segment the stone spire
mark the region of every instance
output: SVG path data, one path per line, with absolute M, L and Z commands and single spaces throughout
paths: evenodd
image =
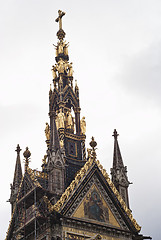
M 55 119 L 54 115 L 52 119 L 51 117 L 51 121 L 53 121 L 49 124 L 51 124 L 51 128 L 52 132 L 51 130 L 50 145 L 50 149 L 51 151 L 55 151 L 56 152 L 59 148 L 60 150 L 60 141 L 58 132 L 55 120 Z
M 111 168 L 112 181 L 122 197 L 129 209 L 128 189 L 130 182 L 128 181 L 127 172 L 127 167 L 125 166 L 124 165 L 120 150 L 118 142 L 118 139 L 117 139 L 119 135 L 116 130 L 115 128 L 113 133 L 114 139 L 114 145 L 113 162 L 113 168 Z
M 16 150 L 15 150 L 17 153 L 17 155 L 15 169 L 13 183 L 12 185 L 11 183 L 11 189 L 10 202 L 12 205 L 12 211 L 13 209 L 13 205 L 15 204 L 16 198 L 18 191 L 21 181 L 22 177 L 22 171 L 20 157 L 20 152 L 21 150 L 19 145 L 18 143 Z

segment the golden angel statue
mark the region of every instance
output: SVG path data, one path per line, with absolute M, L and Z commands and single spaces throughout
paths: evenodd
M 68 51 L 69 43 L 66 43 L 66 40 L 64 43 L 64 54 L 67 55 L 68 55 Z
M 59 41 L 58 48 L 58 54 L 63 54 L 63 44 L 64 46 L 63 41 L 61 41 L 60 43 Z
M 50 128 L 48 123 L 46 123 L 45 133 L 47 141 L 48 140 L 50 140 Z
M 81 124 L 81 132 L 84 136 L 86 132 L 86 124 L 85 117 L 82 117 L 80 124 Z
M 73 127 L 74 124 L 73 119 L 71 112 L 67 111 L 67 128 L 69 129 L 73 129 L 74 125 Z
M 60 109 L 60 112 L 58 114 L 58 128 L 64 128 L 64 119 L 65 121 L 64 112 L 63 114 L 62 109 Z
M 64 73 L 64 61 L 61 59 L 60 59 L 58 64 L 57 65 L 57 69 L 59 73 Z
M 69 68 L 68 76 L 73 76 L 73 74 L 74 70 L 73 72 L 72 61 L 69 65 L 68 63 L 68 70 Z
M 57 72 L 56 74 L 57 68 L 54 66 L 52 66 L 52 71 L 53 79 L 56 79 L 57 77 Z

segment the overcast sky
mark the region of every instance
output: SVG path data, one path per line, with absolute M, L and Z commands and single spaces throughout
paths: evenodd
M 141 233 L 152 236 L 154 240 L 160 240 L 161 230 L 161 210 L 160 206 L 161 200 L 161 80 L 161 0 L 101 0 L 97 1 L 53 0 L 14 0 L 1 1 L 0 16 L 0 61 L 1 65 L 0 78 L 0 117 L 1 171 L 0 177 L 1 185 L 0 212 L 0 239 L 4 239 L 10 219 L 10 204 L 6 202 L 10 196 L 10 184 L 13 180 L 16 155 L 15 149 L 18 142 L 22 148 L 21 159 L 24 170 L 22 153 L 27 145 L 32 153 L 30 167 L 41 169 L 41 162 L 46 150 L 44 128 L 45 130 L 45 122 L 49 122 L 48 113 L 48 97 L 49 87 L 52 82 L 51 67 L 55 62 L 55 51 L 53 45 L 57 43 L 56 33 L 59 25 L 55 22 L 59 8 L 67 13 L 63 19 L 63 28 L 66 33 L 66 40 L 70 42 L 69 53 L 70 61 L 73 61 L 74 78 L 77 79 L 80 92 L 81 116 L 85 116 L 87 124 L 87 137 L 86 146 L 88 147 L 91 136 L 94 136 L 98 144 L 97 154 L 100 161 L 109 174 L 112 166 L 113 150 L 113 139 L 112 134 L 115 127 L 119 134 L 119 143 L 125 165 L 127 165 L 129 181 L 134 183 L 129 187 L 130 205 L 134 217 L 142 227 Z

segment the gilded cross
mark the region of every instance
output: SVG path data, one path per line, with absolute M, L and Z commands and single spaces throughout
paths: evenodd
M 65 12 L 63 12 L 60 10 L 58 10 L 58 12 L 59 16 L 57 17 L 55 21 L 58 22 L 59 22 L 59 30 L 62 29 L 62 18 L 65 14 Z

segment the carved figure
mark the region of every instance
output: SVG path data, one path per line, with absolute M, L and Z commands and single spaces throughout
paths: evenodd
M 85 117 L 82 117 L 81 121 L 80 125 L 81 123 L 81 132 L 84 136 L 86 132 L 86 124 Z
M 68 51 L 69 43 L 66 43 L 66 40 L 64 43 L 64 54 L 67 55 L 68 55 Z
M 58 54 L 63 54 L 63 42 L 61 40 L 58 45 Z
M 67 128 L 70 129 L 74 129 L 74 125 L 73 118 L 71 112 L 68 111 L 67 114 Z
M 57 66 L 57 69 L 59 73 L 64 73 L 64 62 L 61 58 Z
M 89 159 L 91 157 L 91 153 L 92 149 L 87 148 L 88 156 Z
M 64 146 L 64 142 L 61 138 L 60 143 L 60 147 L 63 148 Z
M 64 70 L 67 74 L 68 65 L 68 62 L 66 60 L 64 63 Z
M 60 112 L 58 114 L 58 128 L 64 128 L 64 119 L 65 121 L 64 112 L 63 114 L 62 109 L 60 109 Z
M 56 74 L 57 68 L 54 66 L 52 66 L 52 71 L 53 79 L 56 79 L 57 77 L 57 72 Z
M 46 123 L 45 133 L 47 141 L 48 140 L 50 140 L 50 128 L 48 123 Z
M 72 61 L 69 65 L 68 63 L 68 70 L 69 68 L 68 76 L 73 76 L 73 72 Z

